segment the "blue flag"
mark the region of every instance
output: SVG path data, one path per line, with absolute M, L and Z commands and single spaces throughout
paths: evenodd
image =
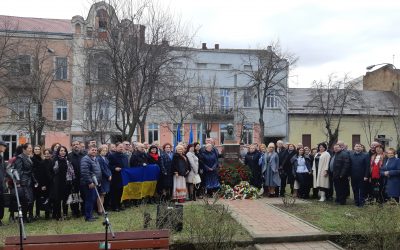
M 190 126 L 189 140 L 189 144 L 192 144 L 194 140 L 193 130 L 192 127 L 192 123 Z

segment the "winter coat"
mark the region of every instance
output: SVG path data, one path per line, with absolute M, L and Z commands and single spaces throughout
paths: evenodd
M 352 152 L 350 155 L 351 169 L 350 173 L 352 181 L 359 181 L 369 177 L 370 173 L 370 167 L 369 158 L 368 154 L 360 152 L 361 153 Z
M 40 160 L 39 166 L 34 169 L 34 175 L 36 180 L 38 184 L 38 189 L 40 189 L 45 186 L 48 191 L 51 187 L 53 175 L 52 174 L 52 168 L 54 164 L 54 162 L 50 159 L 46 159 L 41 161 Z
M 297 155 L 292 158 L 292 161 L 293 169 L 292 173 L 295 178 L 296 178 L 298 163 L 298 157 Z M 312 165 L 313 163 L 310 156 L 308 155 L 304 155 L 303 158 L 304 156 L 306 166 L 309 172 L 312 172 Z
M 351 168 L 350 165 L 350 160 L 348 152 L 342 150 L 336 153 L 335 152 L 335 156 L 333 160 L 333 179 L 345 178 L 349 176 Z
M 250 184 L 256 187 L 261 188 L 262 184 L 262 164 L 260 167 L 259 162 L 262 155 L 259 151 L 255 151 L 253 152 L 248 152 L 245 157 L 244 164 L 249 167 L 249 168 L 251 172 Z
M 72 184 L 71 182 L 67 181 L 66 176 L 69 163 L 70 164 L 71 164 L 67 159 L 67 157 L 63 158 L 58 158 L 54 161 L 53 170 L 52 168 L 53 181 L 52 186 L 53 186 L 50 192 L 50 198 L 56 201 L 62 200 L 68 197 L 68 196 L 71 192 L 71 188 Z
M 188 160 L 190 164 L 190 171 L 187 177 L 186 178 L 186 182 L 189 183 L 197 184 L 201 182 L 195 181 L 197 180 L 195 179 L 200 180 L 199 171 L 199 160 L 197 156 L 192 152 L 188 152 L 186 155 Z
M 111 169 L 110 171 L 109 165 L 109 161 L 105 156 L 104 158 L 101 156 L 97 156 L 97 160 L 99 164 L 101 171 L 101 177 L 102 175 L 101 182 L 101 189 L 102 193 L 108 193 L 110 190 L 110 184 L 109 177 L 112 176 Z
M 101 169 L 96 157 L 91 157 L 87 155 L 82 158 L 80 165 L 80 170 L 81 174 L 80 181 L 80 185 L 88 185 L 92 183 L 94 183 L 93 178 L 93 176 L 96 176 L 97 180 L 98 183 L 101 184 L 102 176 Z
M 278 153 L 274 152 L 269 156 L 268 156 L 268 152 L 263 155 L 264 159 L 263 161 L 264 163 L 262 167 L 262 172 L 264 176 L 265 181 L 266 185 L 268 183 L 269 175 L 272 174 L 272 179 L 273 183 L 277 186 L 281 186 L 281 179 L 279 173 L 279 158 Z M 269 157 L 269 160 L 267 160 L 268 158 Z M 270 171 L 269 173 L 267 172 Z
M 130 158 L 130 167 L 136 167 L 143 166 L 148 164 L 148 157 L 146 153 L 145 152 L 141 152 L 137 151 L 138 152 L 133 153 Z
M 160 169 L 160 179 L 158 183 L 160 189 L 169 188 L 171 188 L 173 185 L 173 180 L 172 163 L 172 159 L 169 154 L 165 153 L 166 152 L 161 152 L 161 158 L 162 164 L 164 167 L 164 169 Z M 172 155 L 173 157 L 173 153 L 171 153 Z
M 316 161 L 315 163 L 316 157 L 314 157 L 313 166 L 312 168 L 313 172 L 313 187 L 316 188 L 320 187 L 323 188 L 329 188 L 329 176 L 324 176 L 325 171 L 327 171 L 328 173 L 329 167 L 329 162 L 331 157 L 329 153 L 325 151 L 321 155 L 319 159 L 318 167 L 318 171 L 317 172 Z
M 6 172 L 5 170 L 6 166 L 5 165 L 4 160 L 0 154 L 0 194 L 1 196 L 4 192 L 4 186 L 5 186 L 4 184 Z
M 68 154 L 68 159 L 69 161 L 72 165 L 74 169 L 75 177 L 76 177 L 73 183 L 73 184 L 77 191 L 80 185 L 80 165 L 82 158 L 87 154 L 85 154 L 81 151 L 73 151 Z
M 175 173 L 177 172 L 179 176 L 186 176 L 189 172 L 190 170 L 189 163 L 186 157 L 177 153 L 175 153 L 172 160 L 172 172 Z
M 394 157 L 392 158 L 387 158 L 380 170 L 380 175 L 385 178 L 386 186 L 386 192 L 388 197 L 396 197 L 396 198 L 400 197 L 400 159 Z M 386 177 L 384 174 L 385 170 L 389 172 L 389 176 Z
M 124 168 L 128 168 L 129 166 L 128 156 L 126 154 L 118 152 L 114 152 L 109 155 L 109 167 L 112 173 L 112 186 L 114 185 L 119 187 L 122 186 L 122 179 L 121 172 L 114 171 L 116 167 Z
M 280 167 L 284 174 L 288 175 L 292 175 L 292 168 L 293 168 L 291 159 L 298 153 L 294 150 L 290 151 L 289 150 L 285 150 L 282 157 L 283 159 L 281 163 L 280 161 Z
M 209 170 L 208 168 L 215 170 L 218 168 L 218 159 L 214 151 L 209 152 L 206 150 L 201 153 L 201 161 L 203 162 L 204 168 L 204 172 L 208 172 Z
M 13 167 L 18 172 L 20 179 L 20 185 L 23 186 L 32 186 L 33 184 L 33 163 L 29 156 L 28 156 L 24 154 L 21 154 L 17 156 L 14 164 Z

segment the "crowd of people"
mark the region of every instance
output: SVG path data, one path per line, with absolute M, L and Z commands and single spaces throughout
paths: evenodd
M 93 215 L 93 211 L 103 215 L 102 207 L 117 212 L 131 206 L 137 206 L 143 203 L 154 203 L 172 201 L 183 203 L 188 200 L 195 200 L 205 195 L 211 195 L 220 189 L 220 182 L 218 173 L 220 153 L 214 145 L 213 139 L 207 138 L 204 147 L 197 143 L 190 144 L 180 143 L 174 147 L 169 142 L 161 146 L 156 140 L 153 144 L 123 142 L 97 146 L 95 141 L 91 141 L 86 144 L 78 141 L 73 141 L 70 152 L 65 146 L 58 143 L 53 144 L 51 148 L 43 148 L 38 145 L 24 144 L 17 147 L 15 156 L 5 164 L 1 154 L 6 150 L 7 144 L 0 141 L 0 226 L 4 215 L 4 193 L 9 193 L 11 198 L 15 196 L 14 181 L 16 185 L 22 207 L 23 218 L 27 223 L 40 218 L 43 211 L 46 219 L 64 220 L 71 216 L 84 217 L 86 221 L 93 221 L 98 218 Z M 385 149 L 379 142 L 372 142 L 368 153 L 363 145 L 357 143 L 352 151 L 342 142 L 338 141 L 330 151 L 325 143 L 321 143 L 315 148 L 304 147 L 301 143 L 296 145 L 280 141 L 276 143 L 262 144 L 241 145 L 240 159 L 251 169 L 250 184 L 264 190 L 264 196 L 271 197 L 284 196 L 288 184 L 293 195 L 304 199 L 315 198 L 321 201 L 331 200 L 335 191 L 335 202 L 344 206 L 350 194 L 350 182 L 353 192 L 355 206 L 363 206 L 368 199 L 381 203 L 391 199 L 399 202 L 400 192 L 400 160 L 395 156 L 400 154 L 392 148 Z M 145 167 L 150 164 L 156 164 L 160 171 L 156 189 L 153 195 L 141 199 L 121 201 L 123 191 L 121 171 L 125 168 Z M 12 198 L 9 205 L 10 216 L 12 220 L 17 210 L 16 200 Z M 18 173 L 19 179 L 12 177 L 14 171 Z
M 86 144 L 78 141 L 72 143 L 70 153 L 67 148 L 59 143 L 55 143 L 49 148 L 43 148 L 38 145 L 24 144 L 17 147 L 15 157 L 9 160 L 7 166 L 0 157 L 0 175 L 1 187 L 0 198 L 4 198 L 3 193 L 10 193 L 12 200 L 9 205 L 10 218 L 14 219 L 14 213 L 18 211 L 15 197 L 14 180 L 17 185 L 17 189 L 21 202 L 23 218 L 28 223 L 39 218 L 44 213 L 44 218 L 48 219 L 65 220 L 71 216 L 78 217 L 84 216 L 85 220 L 89 222 L 98 218 L 92 212 L 96 210 L 99 215 L 103 214 L 101 202 L 106 210 L 110 209 L 117 212 L 131 206 L 137 206 L 143 203 L 151 203 L 173 201 L 182 203 L 188 200 L 193 200 L 204 195 L 210 195 L 219 189 L 218 162 L 219 153 L 212 139 L 208 138 L 202 148 L 199 143 L 188 144 L 180 143 L 174 148 L 169 142 L 161 146 L 156 140 L 151 146 L 146 143 L 131 143 L 127 141 L 114 144 L 104 144 L 97 147 L 95 141 L 91 141 Z M 145 167 L 150 164 L 156 164 L 160 170 L 154 195 L 135 200 L 120 201 L 123 191 L 121 171 L 125 168 Z M 4 216 L 4 200 L 0 200 L 0 223 Z M 6 150 L 6 144 L 0 141 L 0 154 Z M 13 171 L 17 172 L 19 176 L 18 180 L 12 176 Z M 99 194 L 100 198 L 97 197 L 96 188 Z
M 250 184 L 259 188 L 264 188 L 264 195 L 270 197 L 285 196 L 287 184 L 289 184 L 291 192 L 294 196 L 305 199 L 318 197 L 320 201 L 332 200 L 335 192 L 335 203 L 345 205 L 347 199 L 350 195 L 350 182 L 352 187 L 355 205 L 360 207 L 364 205 L 366 201 L 372 201 L 382 203 L 389 200 L 399 202 L 400 192 L 400 162 L 399 158 L 400 154 L 393 148 L 384 149 L 384 145 L 376 141 L 372 143 L 368 152 L 363 145 L 359 143 L 355 144 L 353 150 L 349 150 L 344 142 L 338 141 L 330 151 L 326 143 L 321 143 L 315 148 L 304 147 L 301 143 L 295 145 L 291 143 L 284 144 L 282 140 L 275 144 L 271 143 L 267 146 L 254 144 L 241 147 L 241 155 L 244 162 L 250 169 L 252 173 Z

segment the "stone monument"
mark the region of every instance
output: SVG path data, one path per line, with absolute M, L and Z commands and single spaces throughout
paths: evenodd
M 223 163 L 226 164 L 232 164 L 239 163 L 240 153 L 240 146 L 237 142 L 237 141 L 235 137 L 234 128 L 233 124 L 228 124 L 227 127 L 227 134 L 224 139 L 223 150 L 223 159 L 224 157 Z

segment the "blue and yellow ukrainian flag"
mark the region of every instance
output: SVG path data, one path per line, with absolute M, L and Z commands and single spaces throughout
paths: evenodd
M 121 172 L 123 188 L 123 193 L 120 201 L 126 200 L 133 199 L 141 199 L 148 196 L 153 196 L 155 192 L 160 172 L 158 165 L 154 164 L 150 165 L 130 168 L 123 168 Z

